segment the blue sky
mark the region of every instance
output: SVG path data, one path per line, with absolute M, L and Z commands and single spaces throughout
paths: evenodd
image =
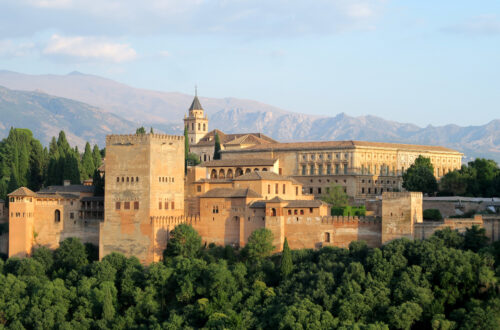
M 479 125 L 500 117 L 500 1 L 352 0 L 266 1 L 220 0 L 1 0 L 0 5 L 0 69 L 36 74 L 65 74 L 75 70 L 106 77 L 137 87 L 158 90 L 192 93 L 196 83 L 199 87 L 199 95 L 213 97 L 234 97 L 258 100 L 291 111 L 332 116 L 342 112 L 355 116 L 374 115 L 401 122 L 410 122 L 422 126 L 452 123 L 462 125 Z

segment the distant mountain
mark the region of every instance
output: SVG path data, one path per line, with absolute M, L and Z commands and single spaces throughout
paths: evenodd
M 114 114 L 102 112 L 97 108 L 84 103 L 39 92 L 14 91 L 0 86 L 0 137 L 6 137 L 11 127 L 24 128 L 30 129 L 43 144 L 47 146 L 52 136 L 57 136 L 60 130 L 64 130 L 71 145 L 84 146 L 85 142 L 96 143 L 103 147 L 106 134 L 115 133 L 134 133 L 137 125 Z
M 462 127 L 455 125 L 419 127 L 413 124 L 390 121 L 374 116 L 352 117 L 342 113 L 332 117 L 310 115 L 290 112 L 256 101 L 231 98 L 218 99 L 214 98 L 199 98 L 210 119 L 210 128 L 218 128 L 229 133 L 240 132 L 262 132 L 280 141 L 315 140 L 342 140 L 349 139 L 385 142 L 396 142 L 447 146 L 465 153 L 467 157 L 485 157 L 494 159 L 500 162 L 500 120 L 494 120 L 485 125 Z M 128 121 L 129 125 L 136 127 L 142 125 L 151 126 L 169 133 L 182 134 L 182 120 L 194 96 L 179 93 L 154 91 L 134 88 L 105 78 L 76 72 L 66 75 L 28 75 L 7 71 L 0 71 L 0 85 L 15 89 L 32 91 L 36 90 L 90 104 L 99 108 L 104 112 L 112 113 Z M 120 127 L 113 127 L 113 132 L 120 132 Z M 105 143 L 103 138 L 99 144 Z M 79 133 L 73 132 L 78 137 Z

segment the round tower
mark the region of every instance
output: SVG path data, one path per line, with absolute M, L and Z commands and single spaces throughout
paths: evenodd
M 206 135 L 208 131 L 208 118 L 205 116 L 204 111 L 199 100 L 197 96 L 197 91 L 195 88 L 195 96 L 191 105 L 189 109 L 189 115 L 184 118 L 185 127 L 187 127 L 189 143 L 191 145 L 198 143 L 200 139 Z

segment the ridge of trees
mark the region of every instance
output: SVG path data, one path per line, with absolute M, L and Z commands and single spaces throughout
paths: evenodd
M 483 229 L 473 227 L 462 234 L 450 229 L 439 231 L 424 241 L 395 240 L 379 248 L 368 248 L 364 242 L 352 242 L 347 249 L 332 247 L 298 250 L 284 249 L 283 253 L 270 255 L 272 236 L 267 229 L 261 229 L 258 234 L 252 234 L 252 245 L 240 250 L 212 245 L 203 247 L 196 231 L 186 225 L 175 227 L 174 243 L 168 246 L 163 261 L 144 266 L 134 257 L 128 258 L 115 252 L 98 261 L 93 247 L 73 238 L 65 239 L 55 251 L 42 247 L 36 248 L 30 258 L 0 260 L 0 328 L 29 328 L 200 329 L 456 329 L 498 329 L 500 325 L 499 277 L 500 273 L 500 242 L 489 244 Z
M 102 163 L 102 153 L 98 146 L 94 145 L 93 150 L 87 141 L 83 154 L 80 154 L 77 147 L 72 148 L 67 141 L 64 131 L 60 132 L 57 139 L 53 136 L 48 149 L 33 137 L 32 131 L 27 129 L 11 128 L 7 137 L 0 142 L 0 199 L 6 199 L 6 195 L 21 186 L 25 186 L 34 191 L 38 190 L 44 186 L 53 185 L 62 185 L 64 180 L 70 180 L 72 184 L 78 184 L 84 180 L 96 177 L 97 170 Z

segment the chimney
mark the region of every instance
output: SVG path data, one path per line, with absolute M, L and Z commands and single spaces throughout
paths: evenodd
M 71 183 L 71 181 L 69 180 L 64 180 L 63 182 L 63 186 L 69 186 Z

